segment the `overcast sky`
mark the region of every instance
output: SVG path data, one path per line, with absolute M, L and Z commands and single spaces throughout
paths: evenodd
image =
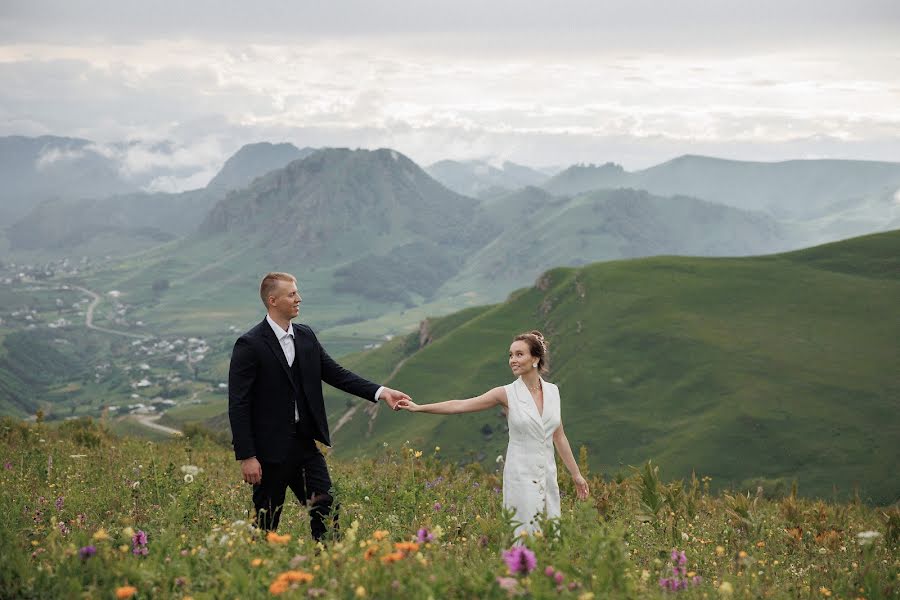
M 154 164 L 181 165 L 189 175 L 167 183 L 174 189 L 202 185 L 244 142 L 287 141 L 299 146 L 393 147 L 425 166 L 442 158 L 508 160 L 536 166 L 615 161 L 634 171 L 686 153 L 755 160 L 831 157 L 900 161 L 900 3 L 896 0 L 696 0 L 564 1 L 419 0 L 298 2 L 167 1 L 70 1 L 0 0 L 0 135 L 76 135 L 102 144 L 128 140 L 144 141 L 140 154 L 128 157 L 131 170 Z M 178 152 L 155 156 L 151 143 L 169 140 Z

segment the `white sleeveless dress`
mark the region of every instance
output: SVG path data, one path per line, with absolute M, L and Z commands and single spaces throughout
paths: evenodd
M 544 398 L 543 415 L 539 414 L 533 397 L 520 377 L 514 382 L 505 386 L 508 403 L 508 413 L 509 441 L 503 473 L 503 506 L 515 511 L 515 519 L 519 524 L 514 531 L 517 536 L 523 531 L 530 533 L 540 530 L 534 517 L 543 514 L 551 518 L 559 517 L 561 512 L 553 434 L 561 422 L 559 387 L 542 380 Z

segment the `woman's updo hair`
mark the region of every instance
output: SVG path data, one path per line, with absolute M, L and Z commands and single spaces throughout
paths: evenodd
M 531 332 L 521 333 L 514 338 L 514 341 L 523 341 L 529 346 L 530 354 L 538 360 L 538 369 L 540 373 L 545 374 L 549 371 L 548 365 L 549 361 L 548 344 L 541 332 L 537 330 L 532 330 Z

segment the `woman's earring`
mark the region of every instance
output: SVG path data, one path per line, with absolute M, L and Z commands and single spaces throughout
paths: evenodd
M 533 368 L 537 368 L 538 364 L 536 361 L 534 364 L 533 362 Z

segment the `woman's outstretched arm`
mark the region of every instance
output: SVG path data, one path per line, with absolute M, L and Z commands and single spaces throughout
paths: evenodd
M 588 497 L 589 492 L 587 483 L 581 473 L 561 423 L 558 428 L 554 431 L 553 438 L 554 442 L 562 460 L 572 477 L 576 487 L 576 492 L 579 499 L 584 499 Z
M 499 405 L 506 407 L 507 400 L 505 391 L 503 387 L 496 387 L 481 395 L 473 398 L 453 400 L 421 405 L 407 399 L 400 400 L 397 405 L 397 409 L 404 409 L 413 412 L 422 412 L 434 414 L 456 414 L 481 411 Z

